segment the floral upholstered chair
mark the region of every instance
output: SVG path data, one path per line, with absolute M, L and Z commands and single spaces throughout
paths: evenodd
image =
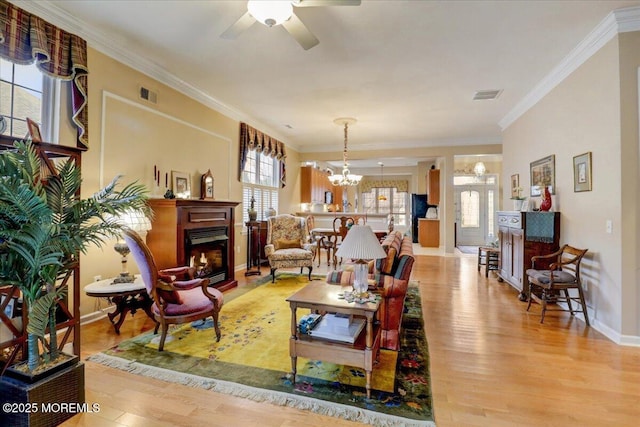
M 311 274 L 313 266 L 313 259 L 316 248 L 316 242 L 309 243 L 309 238 L 307 229 L 304 218 L 294 216 L 287 214 L 283 214 L 268 218 L 268 229 L 266 243 L 264 250 L 269 262 L 271 268 L 272 282 L 275 282 L 275 271 L 279 268 L 285 268 L 300 267 L 301 271 L 303 267 L 308 267 L 309 271 L 309 280 L 311 280 Z

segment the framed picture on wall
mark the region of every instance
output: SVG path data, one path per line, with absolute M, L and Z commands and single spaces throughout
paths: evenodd
M 583 154 L 573 157 L 574 176 L 574 192 L 591 191 L 592 189 L 592 156 L 591 151 Z
M 172 190 L 176 198 L 187 199 L 191 197 L 190 175 L 184 172 L 172 171 Z
M 518 198 L 520 197 L 519 188 L 520 187 L 519 182 L 519 174 L 513 174 L 515 175 L 511 175 L 511 198 L 513 199 Z
M 25 119 L 27 120 L 28 136 L 30 137 L 33 142 L 42 142 L 42 139 L 39 124 L 33 120 L 29 118 Z
M 550 194 L 555 194 L 555 155 L 551 155 L 530 163 L 530 176 L 531 190 L 530 195 L 533 197 L 541 195 L 545 187 L 549 187 Z

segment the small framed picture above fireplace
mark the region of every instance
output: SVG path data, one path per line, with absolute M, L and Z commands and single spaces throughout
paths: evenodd
M 187 199 L 191 198 L 191 182 L 190 175 L 187 173 L 175 171 L 172 171 L 172 190 L 176 198 Z

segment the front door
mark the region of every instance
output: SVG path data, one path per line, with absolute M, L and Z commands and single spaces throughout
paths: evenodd
M 481 246 L 495 240 L 495 214 L 497 207 L 498 184 L 496 175 L 486 175 L 482 177 L 468 176 L 454 176 L 454 183 L 455 208 L 456 216 L 456 246 Z
M 479 246 L 484 244 L 486 232 L 486 223 L 483 206 L 485 205 L 484 200 L 484 193 L 477 188 L 463 187 L 457 187 L 455 191 L 456 199 L 456 209 L 457 245 L 462 245 Z

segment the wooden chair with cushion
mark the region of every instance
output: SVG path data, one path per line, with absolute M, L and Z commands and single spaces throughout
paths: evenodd
M 162 270 L 158 270 L 152 254 L 146 244 L 138 234 L 131 230 L 125 230 L 124 238 L 138 267 L 147 291 L 154 303 L 151 309 L 157 323 L 154 333 L 158 333 L 158 327 L 162 327 L 161 337 L 158 350 L 163 351 L 169 324 L 180 324 L 205 319 L 210 316 L 213 318 L 216 340 L 220 340 L 221 334 L 218 323 L 218 315 L 223 303 L 223 294 L 217 289 L 208 287 L 209 279 L 205 278 L 194 278 L 195 269 L 191 267 L 179 267 Z
M 309 280 L 311 280 L 311 274 L 313 266 L 313 258 L 316 247 L 315 242 L 309 243 L 308 233 L 304 218 L 287 214 L 283 214 L 268 218 L 268 227 L 266 244 L 264 250 L 269 262 L 271 268 L 272 282 L 275 282 L 275 271 L 279 268 L 283 268 L 300 267 L 302 272 L 303 267 L 308 267 L 309 271 Z
M 340 217 L 336 217 L 333 222 L 333 228 L 335 235 L 333 243 L 333 269 L 337 268 L 337 258 L 335 254 L 340 246 L 341 243 L 345 238 L 347 234 L 350 229 L 356 222 L 353 217 L 342 216 Z
M 532 268 L 526 271 L 529 284 L 529 302 L 527 308 L 528 312 L 534 299 L 542 304 L 541 323 L 543 323 L 546 311 L 570 311 L 572 316 L 576 313 L 583 313 L 586 325 L 589 326 L 589 322 L 586 304 L 580 276 L 580 264 L 588 249 L 579 249 L 566 244 L 552 254 L 532 257 Z M 558 303 L 566 303 L 569 309 L 558 308 L 548 310 L 547 305 L 550 301 Z M 548 269 L 536 269 L 536 263 L 548 265 Z M 573 309 L 572 301 L 579 302 L 581 310 Z M 577 289 L 578 296 L 570 296 L 569 289 Z

